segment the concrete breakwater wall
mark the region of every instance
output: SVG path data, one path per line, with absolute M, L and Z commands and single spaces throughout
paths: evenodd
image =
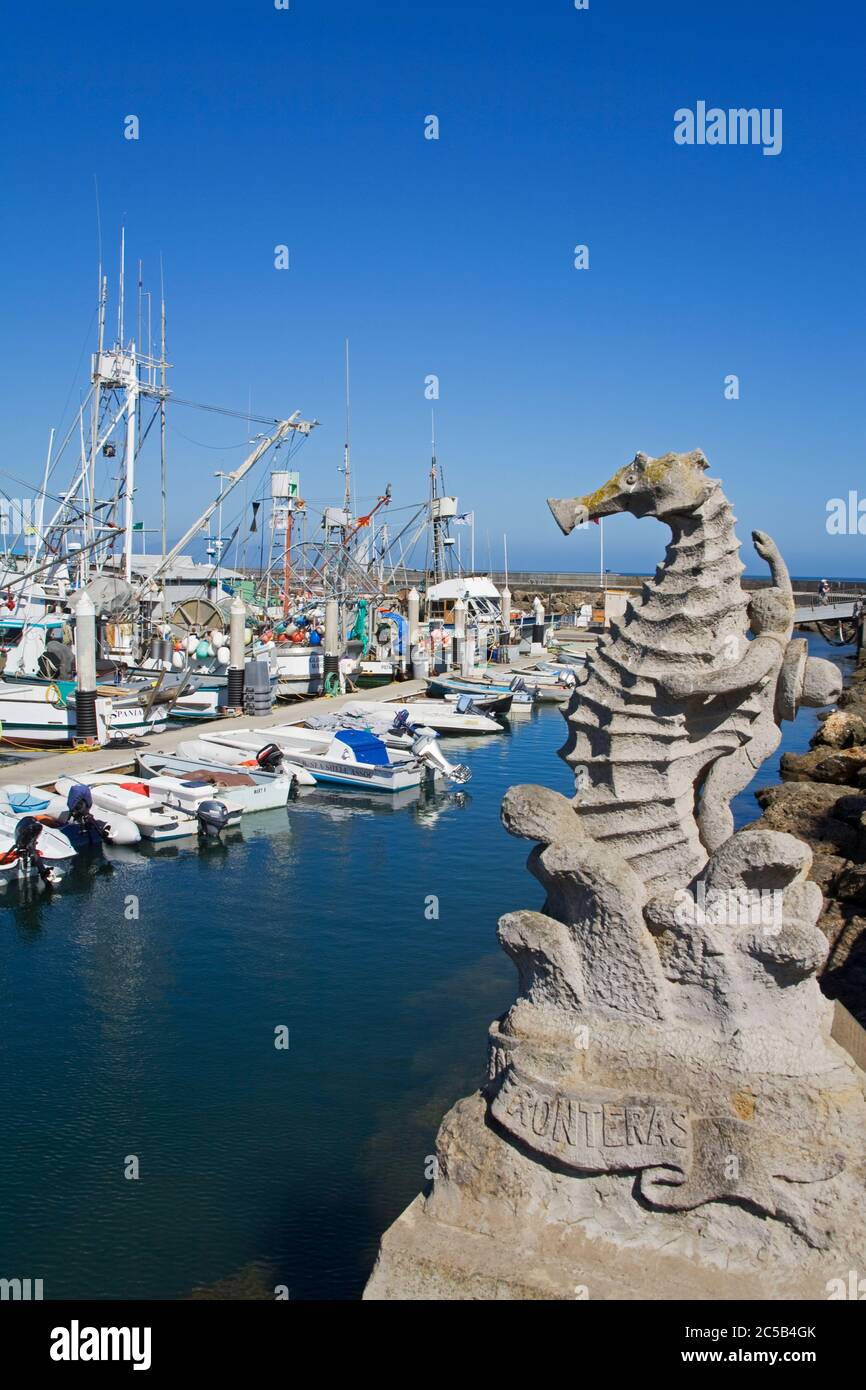
M 826 903 L 818 924 L 829 939 L 830 951 L 820 979 L 824 993 L 840 1002 L 866 1027 L 866 649 L 838 703 L 838 708 L 822 718 L 809 752 L 802 754 L 785 753 L 781 760 L 782 784 L 760 789 L 755 795 L 764 815 L 751 827 L 791 833 L 808 844 L 814 855 L 809 877 L 820 886 Z

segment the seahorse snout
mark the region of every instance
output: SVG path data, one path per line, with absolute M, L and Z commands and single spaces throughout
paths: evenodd
M 547 500 L 551 511 L 560 529 L 567 535 L 578 525 L 586 522 L 590 517 L 583 498 L 557 499 L 551 499 Z

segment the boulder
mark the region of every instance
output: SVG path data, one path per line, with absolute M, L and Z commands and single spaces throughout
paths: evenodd
M 827 746 L 837 749 L 844 749 L 866 745 L 866 720 L 860 714 L 843 710 L 835 710 L 823 720 L 813 741 L 814 747 Z
M 810 781 L 840 785 L 858 786 L 861 772 L 866 771 L 866 747 L 856 747 L 830 752 L 824 747 L 817 747 L 804 754 L 784 753 L 780 762 L 781 775 L 785 781 Z

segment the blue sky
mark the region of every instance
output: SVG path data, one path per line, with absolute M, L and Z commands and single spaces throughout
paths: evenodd
M 343 429 L 342 341 L 352 343 L 353 451 L 359 506 L 392 481 L 396 509 L 424 496 L 431 427 L 424 378 L 438 374 L 437 445 L 448 488 L 477 513 L 477 557 L 499 564 L 504 531 L 513 567 L 582 568 L 597 564 L 596 528 L 565 539 L 555 529 L 544 498 L 587 491 L 635 454 L 702 447 L 735 504 L 749 570 L 760 570 L 747 539 L 753 526 L 771 532 L 797 574 L 866 575 L 866 535 L 827 535 L 827 501 L 866 486 L 862 456 L 864 355 L 862 13 L 859 6 L 744 0 L 706 7 L 689 0 L 594 0 L 581 12 L 569 1 L 292 0 L 287 12 L 267 0 L 84 7 L 50 2 L 6 11 L 0 92 L 3 181 L 3 454 L 5 471 L 37 480 L 49 427 L 67 425 L 85 382 L 93 335 L 97 250 L 94 174 L 98 175 L 104 254 L 113 296 L 120 223 L 127 225 L 128 256 L 155 292 L 164 258 L 173 390 L 187 397 L 269 415 L 298 410 L 323 422 L 299 456 L 304 496 L 316 503 L 338 496 Z M 209 498 L 215 469 L 235 467 L 245 453 L 246 423 L 174 408 L 170 440 L 172 534 L 178 534 Z M 771 158 L 754 146 L 676 146 L 674 111 L 696 105 L 783 109 L 783 151 Z M 665 532 L 621 517 L 606 524 L 607 564 L 633 572 L 661 558 Z M 157 525 L 155 453 L 144 466 L 137 504 L 148 525 Z M 274 245 L 289 245 L 291 269 L 274 270 Z M 574 270 L 573 247 L 589 245 L 590 270 Z M 140 140 L 123 139 L 126 115 L 140 117 Z M 440 139 L 424 140 L 426 115 L 439 116 Z M 739 376 L 740 399 L 725 400 L 724 378 Z

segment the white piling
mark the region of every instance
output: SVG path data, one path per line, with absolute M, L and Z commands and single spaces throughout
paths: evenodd
M 84 592 L 79 599 L 75 612 L 76 678 L 76 738 L 95 741 L 98 736 L 96 709 L 96 639 L 95 607 L 89 596 Z
M 476 640 L 474 632 L 470 632 L 465 638 L 463 646 L 463 657 L 461 667 L 462 675 L 467 678 L 473 673 L 475 664 Z
M 403 670 L 407 669 L 418 641 L 420 601 L 418 590 L 413 586 L 410 590 L 408 596 L 408 633 L 407 650 L 403 655 Z
M 336 599 L 330 597 L 325 603 L 325 655 L 339 656 L 338 613 L 338 604 Z
M 323 670 L 325 681 L 332 675 L 336 676 L 339 681 L 339 609 L 337 600 L 333 598 L 328 598 L 325 604 L 325 648 L 323 664 Z
M 531 649 L 534 653 L 543 652 L 544 648 L 545 609 L 542 601 L 538 595 L 533 601 L 534 621 Z
M 458 596 L 454 606 L 454 651 L 453 658 L 455 665 L 462 668 L 464 655 L 467 606 L 464 600 Z
M 504 639 L 506 644 L 510 636 L 512 595 L 510 590 L 506 585 L 501 591 L 500 599 L 501 605 L 501 630 L 504 635 Z
M 227 701 L 229 707 L 239 709 L 243 706 L 243 697 L 245 666 L 245 626 L 246 608 L 240 597 L 236 596 L 232 601 L 230 608 L 230 620 L 229 659 Z

